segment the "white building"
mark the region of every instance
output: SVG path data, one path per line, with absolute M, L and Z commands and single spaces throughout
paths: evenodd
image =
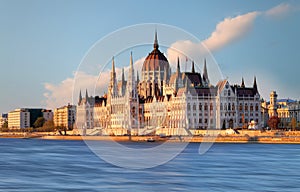
M 26 109 L 24 109 L 20 108 L 22 109 L 17 109 L 8 113 L 8 128 L 17 129 L 22 128 L 26 128 L 30 127 L 30 112 Z
M 77 127 L 80 129 L 92 129 L 97 126 L 101 131 L 102 134 L 116 135 L 131 134 L 138 134 L 142 135 L 163 133 L 167 135 L 183 135 L 190 134 L 192 129 L 214 129 L 242 127 L 247 128 L 248 122 L 256 122 L 259 126 L 261 122 L 261 112 L 260 97 L 255 79 L 252 87 L 246 87 L 242 78 L 242 85 L 230 85 L 229 80 L 222 80 L 215 86 L 210 84 L 209 77 L 205 61 L 202 75 L 196 71 L 193 62 L 191 72 L 181 72 L 180 67 L 179 58 L 178 60 L 176 72 L 172 74 L 168 59 L 160 52 L 156 34 L 155 33 L 154 50 L 146 57 L 141 71 L 142 77 L 140 81 L 137 71 L 135 78 L 132 54 L 130 57 L 130 67 L 127 80 L 126 81 L 123 69 L 121 81 L 117 82 L 114 59 L 112 59 L 112 68 L 110 82 L 108 86 L 108 94 L 101 97 L 89 97 L 86 91 L 86 98 L 82 98 L 80 91 L 77 109 Z

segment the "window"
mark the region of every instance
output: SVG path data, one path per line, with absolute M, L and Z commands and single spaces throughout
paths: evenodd
M 251 103 L 250 107 L 250 111 L 253 111 L 253 105 Z
M 187 105 L 187 110 L 190 111 L 190 104 Z
M 206 102 L 205 104 L 204 109 L 206 112 L 208 110 L 208 106 Z
M 232 110 L 235 111 L 235 106 L 236 105 L 232 104 Z
M 257 112 L 259 109 L 258 104 L 256 104 L 255 109 Z
M 202 110 L 202 104 L 200 102 L 199 106 L 199 110 Z
M 194 103 L 193 108 L 194 112 L 196 109 L 196 105 Z
M 245 107 L 245 111 L 249 110 L 248 109 L 248 106 L 246 102 Z
M 243 109 L 243 107 L 241 103 L 239 106 L 239 110 L 242 111 Z

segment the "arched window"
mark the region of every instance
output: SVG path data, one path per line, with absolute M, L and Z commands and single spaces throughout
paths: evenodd
M 241 103 L 239 106 L 239 110 L 242 111 L 243 109 L 243 107 Z

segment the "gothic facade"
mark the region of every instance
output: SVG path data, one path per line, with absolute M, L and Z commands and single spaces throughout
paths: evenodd
M 220 129 L 242 127 L 246 126 L 249 121 L 261 122 L 261 114 L 260 95 L 257 88 L 256 78 L 254 78 L 254 82 L 252 87 L 246 87 L 243 79 L 241 85 L 232 85 L 226 80 L 222 80 L 214 86 L 210 83 L 205 59 L 202 73 L 196 72 L 193 62 L 191 72 L 185 72 L 180 69 L 180 64 L 178 58 L 176 72 L 172 73 L 171 68 L 167 59 L 159 49 L 159 46 L 156 33 L 152 52 L 146 58 L 143 64 L 140 80 L 139 73 L 134 70 L 132 54 L 130 56 L 130 67 L 126 81 L 123 69 L 121 80 L 117 82 L 114 59 L 112 59 L 112 68 L 108 88 L 108 92 L 104 96 L 89 97 L 87 92 L 84 99 L 80 94 L 77 109 L 77 127 L 91 133 L 117 135 L 132 134 L 141 135 L 162 133 L 168 135 L 186 135 L 193 134 L 193 130 L 200 129 Z

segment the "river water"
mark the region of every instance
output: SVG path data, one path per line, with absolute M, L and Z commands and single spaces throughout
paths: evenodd
M 155 191 L 266 191 L 300 191 L 300 145 L 286 144 L 214 144 L 206 154 L 198 155 L 199 144 L 192 143 L 177 157 L 165 164 L 153 168 L 136 170 L 120 168 L 103 161 L 88 148 L 83 141 L 40 140 L 30 139 L 0 139 L 0 191 L 22 191 L 26 192 L 61 191 Z M 154 145 L 153 143 L 126 143 L 126 145 L 136 148 Z

